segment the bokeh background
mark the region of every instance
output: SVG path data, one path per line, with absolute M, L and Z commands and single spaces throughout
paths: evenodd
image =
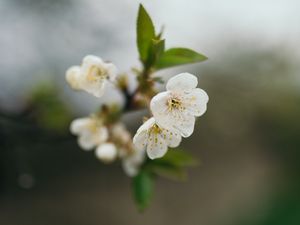
M 162 71 L 158 74 L 166 79 L 178 72 L 187 71 L 198 75 L 200 86 L 207 91 L 210 97 L 207 113 L 199 119 L 193 136 L 182 143 L 183 147 L 201 160 L 201 166 L 189 170 L 189 181 L 180 183 L 158 178 L 155 188 L 155 194 L 150 207 L 142 214 L 137 211 L 131 196 L 131 181 L 126 177 L 118 164 L 104 165 L 95 158 L 93 153 L 80 150 L 76 143 L 76 139 L 69 134 L 68 125 L 73 118 L 86 115 L 94 111 L 105 101 L 123 102 L 121 97 L 111 88 L 101 101 L 83 93 L 73 92 L 65 82 L 64 74 L 69 65 L 79 64 L 84 55 L 93 54 L 112 61 L 123 71 L 129 71 L 133 66 L 140 67 L 135 42 L 135 22 L 139 1 L 133 0 L 0 0 L 0 192 L 0 225 L 62 225 L 137 224 L 268 225 L 300 225 L 300 81 L 299 76 L 300 2 L 296 0 L 259 0 L 247 1 L 231 0 L 223 1 L 187 0 L 141 1 L 152 17 L 157 28 L 165 24 L 165 35 L 167 47 L 184 46 L 200 51 L 209 57 L 208 62 Z M 140 115 L 132 114 L 124 116 L 124 121 L 133 133 L 140 124 Z

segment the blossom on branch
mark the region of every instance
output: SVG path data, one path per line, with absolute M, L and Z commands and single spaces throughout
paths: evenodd
M 75 135 L 78 135 L 78 143 L 81 148 L 85 150 L 91 150 L 103 143 L 108 139 L 108 131 L 106 127 L 105 127 L 100 119 L 92 117 L 85 117 L 87 118 L 82 118 L 76 119 L 71 123 L 70 128 L 71 133 Z
M 138 150 L 142 150 L 146 149 L 149 158 L 152 159 L 159 158 L 165 155 L 169 147 L 173 148 L 178 146 L 181 142 L 181 138 L 180 133 L 175 130 L 171 129 L 167 129 L 162 127 L 157 124 L 153 116 L 145 122 L 137 131 L 133 139 L 133 143 Z
M 105 143 L 98 146 L 95 152 L 97 158 L 104 162 L 109 163 L 114 161 L 117 157 L 117 150 L 116 146 L 112 143 Z
M 116 77 L 117 70 L 114 64 L 110 63 L 103 62 L 101 58 L 91 55 L 84 57 L 84 58 L 81 66 L 73 66 L 68 69 L 66 73 L 66 79 L 72 88 L 76 90 L 83 90 L 97 97 L 101 97 L 103 95 L 106 84 L 109 81 L 114 81 Z
M 172 129 L 177 131 L 184 137 L 188 137 L 194 132 L 195 117 L 198 117 L 205 113 L 207 106 L 206 106 L 209 98 L 205 91 L 201 89 L 196 87 L 198 83 L 196 76 L 189 73 L 181 73 L 171 78 L 168 82 L 166 86 L 167 91 L 158 94 L 152 98 L 150 106 L 153 115 L 158 125 L 167 129 Z

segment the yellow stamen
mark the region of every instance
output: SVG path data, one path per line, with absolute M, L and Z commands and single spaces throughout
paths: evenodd
M 87 79 L 92 82 L 97 81 L 100 79 L 106 79 L 107 77 L 107 71 L 105 69 L 101 68 L 100 68 L 97 66 L 91 66 L 89 69 L 87 76 Z

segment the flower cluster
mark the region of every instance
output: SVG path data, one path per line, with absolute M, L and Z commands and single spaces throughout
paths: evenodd
M 175 76 L 169 80 L 166 86 L 167 91 L 160 93 L 153 97 L 150 104 L 150 108 L 153 116 L 140 127 L 134 137 L 133 141 L 136 147 L 141 150 L 146 148 L 149 158 L 154 159 L 164 156 L 170 146 L 172 149 L 180 144 L 182 137 L 188 137 L 193 133 L 195 122 L 195 117 L 201 116 L 206 110 L 206 105 L 208 101 L 208 96 L 204 90 L 196 87 L 198 83 L 197 79 L 194 75 L 187 73 L 182 73 Z
M 110 115 L 100 114 L 91 115 L 90 117 L 75 119 L 70 126 L 71 133 L 78 136 L 78 143 L 81 148 L 88 151 L 95 149 L 95 156 L 105 163 L 110 163 L 114 161 L 119 157 L 122 161 L 123 168 L 127 175 L 134 176 L 138 173 L 139 168 L 145 159 L 145 151 L 137 150 L 132 143 L 131 135 L 124 125 L 119 122 L 107 123 L 106 120 Z M 67 70 L 66 75 L 66 80 L 74 90 L 83 90 L 97 97 L 101 97 L 103 95 L 106 83 L 116 77 L 116 67 L 110 63 L 105 63 L 98 57 L 90 55 L 84 58 L 83 61 L 82 66 L 74 66 Z
M 189 137 L 193 133 L 195 122 L 195 117 L 201 116 L 206 110 L 206 105 L 208 101 L 208 95 L 201 88 L 196 88 L 198 83 L 197 79 L 194 75 L 187 73 L 181 73 L 171 78 L 167 83 L 166 87 L 167 91 L 156 94 L 152 99 L 150 103 L 150 109 L 153 116 L 144 123 L 137 131 L 132 142 L 130 133 L 126 129 L 124 125 L 119 122 L 111 124 L 105 124 L 105 118 L 101 118 L 101 114 L 74 120 L 71 125 L 71 131 L 74 135 L 78 135 L 78 142 L 81 148 L 85 150 L 89 150 L 96 149 L 96 156 L 104 162 L 111 162 L 118 158 L 122 159 L 124 169 L 128 175 L 133 176 L 137 174 L 139 166 L 143 163 L 145 151 L 150 159 L 160 158 L 164 156 L 169 148 L 177 147 L 183 138 Z M 116 67 L 110 63 L 105 63 L 98 57 L 89 55 L 84 58 L 81 67 L 77 66 L 71 67 L 66 73 L 66 79 L 72 88 L 76 90 L 83 90 L 97 97 L 101 97 L 104 91 L 105 83 L 116 78 Z
M 83 90 L 97 97 L 101 97 L 103 95 L 105 86 L 108 81 L 114 81 L 116 76 L 116 72 L 117 70 L 115 66 L 111 63 L 107 63 L 103 62 L 101 58 L 91 55 L 87 55 L 83 60 L 81 66 L 73 66 L 68 69 L 66 73 L 66 78 L 71 87 L 76 90 Z
M 133 191 L 136 202 L 141 210 L 148 206 L 151 195 L 153 179 L 158 176 L 180 179 L 185 178 L 186 167 L 196 165 L 196 160 L 186 151 L 168 151 L 168 148 L 177 148 L 183 139 L 193 134 L 196 118 L 205 113 L 208 100 L 208 96 L 204 90 L 197 88 L 198 82 L 197 77 L 189 73 L 182 73 L 174 76 L 166 83 L 166 91 L 158 93 L 155 84 L 163 82 L 162 77 L 154 76 L 156 71 L 186 64 L 205 61 L 207 57 L 200 53 L 188 48 L 177 47 L 166 49 L 162 31 L 157 33 L 151 18 L 144 7 L 140 4 L 136 24 L 136 41 L 141 69 L 133 68 L 132 72 L 136 75 L 137 85 L 135 89 L 130 85 L 127 73 L 117 74 L 117 69 L 112 63 L 106 62 L 97 56 L 89 55 L 84 58 L 81 66 L 73 66 L 66 71 L 66 80 L 73 89 L 84 91 L 98 98 L 104 94 L 107 85 L 110 81 L 123 96 L 124 104 L 103 104 L 99 111 L 86 118 L 75 119 L 70 126 L 71 133 L 78 136 L 78 145 L 85 150 L 95 150 L 96 157 L 107 164 L 119 159 L 122 163 L 123 169 L 127 175 L 133 177 Z M 133 138 L 121 120 L 123 114 L 147 108 L 150 114 L 137 131 Z

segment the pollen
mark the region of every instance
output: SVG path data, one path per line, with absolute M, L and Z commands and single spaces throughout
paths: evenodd
M 151 128 L 150 132 L 155 134 L 159 134 L 163 131 L 162 130 L 157 124 L 154 124 Z
M 183 109 L 182 103 L 180 99 L 175 97 L 176 98 L 170 98 L 167 103 L 167 104 L 169 111 L 171 111 L 175 109 Z
M 89 69 L 87 76 L 87 79 L 92 82 L 95 82 L 99 80 L 106 79 L 107 75 L 106 71 L 105 70 L 105 69 L 97 67 L 98 66 L 91 66 Z

